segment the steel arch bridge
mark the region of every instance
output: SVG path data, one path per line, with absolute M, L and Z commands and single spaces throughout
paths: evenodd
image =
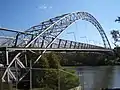
M 0 54 L 2 58 L 1 59 L 5 64 L 6 62 L 6 69 L 3 75 L 2 80 L 3 82 L 7 81 L 9 82 L 12 80 L 16 81 L 20 81 L 23 79 L 27 72 L 26 72 L 18 78 L 19 72 L 13 72 L 11 68 L 15 67 L 16 68 L 23 68 L 25 69 L 30 66 L 26 63 L 28 62 L 27 58 L 28 58 L 27 54 L 28 50 L 30 53 L 37 54 L 35 53 L 39 54 L 35 59 L 33 62 L 33 65 L 41 58 L 42 54 L 51 49 L 58 49 L 59 52 L 61 48 L 62 49 L 66 49 L 79 50 L 87 51 L 87 48 L 89 52 L 91 50 L 95 51 L 95 50 L 99 52 L 101 50 L 102 52 L 106 51 L 107 52 L 112 52 L 111 47 L 107 37 L 102 27 L 98 21 L 90 14 L 86 12 L 74 12 L 76 13 L 72 13 L 64 14 L 40 23 L 39 25 L 34 26 L 23 32 L 10 29 L 2 28 L 0 28 L 1 35 L 0 36 L 0 49 L 1 53 Z M 99 33 L 100 34 L 104 44 L 104 47 L 97 46 L 83 43 L 72 41 L 64 40 L 62 39 L 58 39 L 58 36 L 67 28 L 75 22 L 79 20 L 84 20 L 89 22 L 93 24 L 97 29 Z

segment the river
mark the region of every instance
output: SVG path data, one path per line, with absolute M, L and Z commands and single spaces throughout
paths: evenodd
M 120 66 L 94 66 L 96 67 L 88 66 L 81 66 L 83 67 L 78 67 L 76 68 L 77 72 L 77 75 L 78 73 L 80 79 L 80 83 L 82 86 L 83 88 L 84 86 L 84 90 L 100 90 L 100 88 L 120 88 Z

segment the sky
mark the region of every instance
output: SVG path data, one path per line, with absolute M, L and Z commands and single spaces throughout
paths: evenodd
M 120 7 L 120 0 L 0 0 L 0 27 L 9 28 L 23 31 L 35 25 L 38 25 L 39 23 L 62 14 L 75 12 L 77 11 L 81 12 L 85 11 L 93 15 L 99 22 L 103 28 L 106 33 L 111 44 L 113 46 L 112 41 L 113 43 L 112 37 L 111 39 L 110 31 L 114 29 L 118 29 L 120 28 L 120 24 L 113 21 L 118 17 L 116 16 L 120 16 L 120 11 L 119 13 Z M 103 44 L 102 40 L 97 30 L 91 23 L 90 23 L 86 21 L 80 20 L 65 30 L 60 37 L 60 38 L 82 42 L 98 44 L 100 45 Z

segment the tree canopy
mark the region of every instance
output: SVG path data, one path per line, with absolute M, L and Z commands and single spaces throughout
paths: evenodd
M 70 89 L 79 85 L 79 77 L 76 75 L 74 70 L 70 70 L 64 69 L 63 68 L 60 64 L 61 59 L 60 56 L 54 53 L 50 53 L 43 55 L 40 59 L 34 66 L 33 68 L 36 68 L 32 70 L 32 87 L 35 88 L 39 88 L 41 90 L 58 90 L 59 87 L 60 89 L 61 90 L 66 90 Z M 24 83 L 24 81 L 18 84 L 19 89 L 20 88 L 25 88 L 21 85 L 26 84 L 27 86 L 28 89 L 29 87 L 29 83 L 31 82 Z M 29 72 L 27 76 L 26 78 L 29 77 Z

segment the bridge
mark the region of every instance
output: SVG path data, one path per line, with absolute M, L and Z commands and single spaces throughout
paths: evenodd
M 15 72 L 10 69 L 12 68 L 18 68 L 25 69 L 28 67 L 32 68 L 27 64 L 28 60 L 28 56 L 27 54 L 28 52 L 32 54 L 39 54 L 35 60 L 34 60 L 32 65 L 36 64 L 43 54 L 47 52 L 48 51 L 67 52 L 90 52 L 113 52 L 113 50 L 112 50 L 108 39 L 102 27 L 98 21 L 90 14 L 86 12 L 74 12 L 72 13 L 64 14 L 40 23 L 40 24 L 34 26 L 24 31 L 15 30 L 11 29 L 4 28 L 0 28 L 0 62 L 2 65 L 3 63 L 6 68 L 2 77 L 2 81 L 5 82 L 11 82 L 12 80 L 17 81 L 17 82 L 22 80 L 25 76 L 27 72 L 25 72 L 21 77 L 20 75 L 18 79 L 19 72 L 15 73 Z M 67 28 L 75 22 L 79 20 L 84 20 L 89 22 L 93 24 L 96 28 L 101 36 L 101 37 L 103 41 L 104 47 L 94 45 L 78 42 L 73 41 L 65 40 L 58 38 L 62 33 Z

